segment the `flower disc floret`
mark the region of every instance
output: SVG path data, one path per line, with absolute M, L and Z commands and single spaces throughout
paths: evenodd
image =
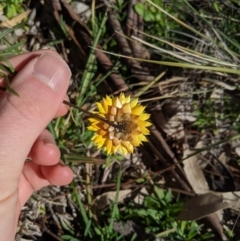
M 97 118 L 88 118 L 91 123 L 88 129 L 94 131 L 95 133 L 92 139 L 97 146 L 97 148 L 103 148 L 107 154 L 114 154 L 118 152 L 124 155 L 128 153 L 133 153 L 135 147 L 140 145 L 147 140 L 145 136 L 149 134 L 149 130 L 148 127 L 152 124 L 146 120 L 149 120 L 150 115 L 144 112 L 145 107 L 139 103 L 137 98 L 131 100 L 130 96 L 125 96 L 122 92 L 118 97 L 114 97 L 106 96 L 106 98 L 103 98 L 101 102 L 96 102 L 98 111 L 94 112 L 95 114 L 100 116 L 106 120 L 106 122 Z

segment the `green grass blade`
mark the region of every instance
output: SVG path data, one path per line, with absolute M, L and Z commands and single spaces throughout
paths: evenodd
M 155 78 L 148 84 L 138 91 L 134 96 L 134 98 L 138 98 L 139 97 L 143 94 L 149 89 L 158 81 L 165 75 L 166 71 L 160 74 Z
M 98 43 L 103 30 L 107 20 L 107 10 L 106 10 L 104 15 L 98 32 L 93 42 L 92 48 L 90 52 L 82 78 L 82 82 L 81 89 L 80 91 L 78 100 L 77 105 L 81 106 L 83 104 L 82 100 L 83 98 L 85 93 L 86 93 L 90 83 L 95 72 L 94 69 L 95 65 L 96 67 L 96 62 L 95 49 Z
M 75 197 L 77 201 L 78 206 L 80 210 L 80 214 L 83 218 L 83 220 L 86 226 L 88 225 L 89 221 L 88 216 L 87 218 L 87 214 L 86 212 L 83 204 L 76 189 L 77 188 L 74 188 L 73 193 L 73 194 Z
M 122 171 L 120 167 L 119 170 L 118 174 L 117 179 L 116 194 L 113 206 L 113 209 L 111 215 L 109 227 L 109 231 L 112 232 L 113 228 L 114 220 L 115 222 L 115 217 L 119 216 L 118 215 L 118 204 L 119 194 L 121 183 L 121 181 Z
M 124 58 L 131 59 L 142 62 L 144 62 L 161 65 L 168 66 L 184 68 L 195 69 L 199 69 L 207 71 L 211 71 L 225 73 L 235 74 L 239 75 L 240 74 L 240 70 L 236 69 L 232 69 L 219 66 L 220 67 L 216 67 L 205 65 L 198 65 L 186 63 L 170 62 L 166 61 L 150 60 L 146 59 L 136 58 L 131 57 L 120 54 L 116 54 L 108 51 L 102 51 L 109 54 L 110 55 L 116 56 Z

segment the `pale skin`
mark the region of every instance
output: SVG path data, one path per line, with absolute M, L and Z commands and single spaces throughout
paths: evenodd
M 45 128 L 52 119 L 63 115 L 67 113 L 67 107 L 62 103 L 64 99 L 68 100 L 66 93 L 68 87 L 71 74 L 68 66 L 56 52 L 45 50 L 24 54 L 11 58 L 10 61 L 18 73 L 14 78 L 11 85 L 14 90 L 19 94 L 19 97 L 7 92 L 0 92 L 0 235 L 0 241 L 3 240 L 13 241 L 21 209 L 33 192 L 49 185 L 65 185 L 70 183 L 73 177 L 73 174 L 70 168 L 62 164 L 60 160 L 60 152 L 55 143 L 53 136 Z M 5 87 L 5 83 L 3 79 L 0 82 L 0 86 Z M 31 161 L 25 162 L 28 157 Z

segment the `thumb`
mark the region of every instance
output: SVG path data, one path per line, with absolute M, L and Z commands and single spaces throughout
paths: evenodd
M 63 100 L 67 90 L 71 73 L 66 63 L 56 54 L 44 54 L 31 60 L 27 64 L 16 76 L 13 81 L 11 86 L 20 96 L 14 95 L 6 91 L 0 102 L 0 134 L 1 132 L 0 144 L 0 201 L 8 199 L 18 188 L 18 179 L 21 173 L 24 162 L 34 142 L 42 131 L 52 119 L 59 108 Z

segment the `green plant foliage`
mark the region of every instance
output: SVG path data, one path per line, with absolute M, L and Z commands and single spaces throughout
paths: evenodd
M 19 43 L 16 41 L 17 42 L 13 44 L 9 43 L 9 42 L 6 37 L 8 34 L 12 34 L 14 30 L 21 26 L 21 24 L 17 25 L 12 29 L 7 29 L 3 30 L 0 34 L 0 41 L 7 47 L 2 51 L 0 53 L 0 60 L 1 62 L 0 67 L 1 73 L 0 71 L 0 76 L 5 78 L 6 82 L 6 89 L 11 93 L 15 95 L 19 96 L 17 92 L 13 89 L 11 88 L 10 83 L 12 79 L 16 74 L 16 72 L 8 58 L 8 57 L 21 53 L 21 48 L 23 44 L 24 43 Z
M 174 34 L 169 32 L 169 30 L 179 29 L 179 25 L 173 20 L 171 19 L 165 14 L 161 12 L 155 7 L 146 1 L 142 2 L 144 3 L 139 3 L 135 4 L 134 8 L 137 13 L 141 16 L 142 16 L 145 22 L 146 22 L 145 29 L 149 34 L 152 34 L 157 37 L 163 37 L 167 38 L 175 36 L 174 35 Z M 162 0 L 153 0 L 152 2 L 158 6 L 165 9 L 166 11 L 176 17 L 179 17 L 179 13 L 175 10 L 174 10 L 173 6 L 177 7 L 181 5 L 181 1 L 171 1 L 171 4 L 167 4 L 166 1 Z M 149 42 L 153 42 L 156 44 L 160 44 L 152 40 L 150 37 Z
M 179 213 L 182 208 L 182 202 L 174 202 L 171 190 L 166 191 L 155 187 L 154 190 L 155 191 L 152 195 L 146 196 L 144 198 L 143 204 L 139 206 L 132 202 L 128 204 L 126 208 L 120 215 L 120 220 L 132 220 L 140 229 L 144 229 L 145 234 L 154 234 L 155 237 L 159 237 L 164 231 L 165 237 L 171 240 L 181 240 L 185 241 L 196 240 L 206 240 L 214 236 L 212 233 L 202 233 L 201 230 L 202 226 L 198 225 L 195 221 L 188 222 L 184 221 L 178 221 L 177 217 Z M 175 232 L 166 232 L 171 229 L 175 229 Z
M 71 241 L 79 241 L 79 240 L 75 238 L 70 235 L 63 235 L 60 237 L 64 240 Z
M 216 104 L 214 99 L 207 99 L 202 105 L 198 105 L 200 104 L 196 102 L 194 104 L 194 108 L 193 115 L 198 119 L 192 124 L 201 130 L 211 129 L 209 130 L 217 131 L 218 127 L 216 122 L 219 121 L 228 123 L 229 126 L 232 126 L 238 133 L 240 130 L 240 125 L 238 121 L 236 122 L 237 119 L 239 115 L 239 106 L 235 104 L 233 104 L 233 100 L 227 96 L 225 95 L 222 100 L 221 102 L 221 106 L 220 106 Z
M 203 225 L 199 225 L 194 221 L 178 221 L 177 217 L 182 207 L 182 202 L 174 202 L 171 190 L 165 191 L 156 187 L 155 186 L 153 195 L 143 196 L 143 203 L 138 205 L 132 202 L 129 203 L 124 209 L 115 204 L 107 210 L 98 215 L 98 224 L 88 218 L 85 212 L 85 229 L 83 225 L 84 236 L 79 240 L 89 240 L 90 237 L 93 240 L 97 240 L 112 241 L 117 240 L 121 241 L 146 240 L 155 240 L 155 238 L 163 236 L 169 240 L 189 241 L 198 240 L 208 240 L 213 237 L 213 233 L 204 233 L 202 230 Z M 122 226 L 122 233 L 113 228 L 111 222 L 116 222 Z M 125 230 L 129 229 L 129 220 L 134 224 L 134 230 L 124 235 Z M 61 237 L 65 240 L 78 240 L 70 235 L 65 235 Z
M 155 186 L 152 195 L 142 195 L 143 200 L 143 204 L 137 204 L 132 201 L 124 207 L 117 204 L 119 189 L 116 192 L 116 199 L 110 208 L 98 214 L 93 220 L 93 212 L 90 216 L 84 207 L 82 202 L 77 195 L 75 200 L 78 204 L 81 211 L 81 214 L 78 220 L 81 222 L 81 230 L 77 231 L 81 233 L 81 237 L 76 238 L 71 230 L 64 228 L 66 230 L 71 233 L 60 236 L 64 240 L 69 240 L 73 241 L 80 240 L 84 241 L 90 240 L 114 241 L 116 240 L 120 241 L 149 240 L 154 240 L 159 237 L 163 237 L 168 240 L 181 241 L 196 241 L 211 240 L 214 235 L 210 232 L 203 232 L 203 226 L 194 221 L 180 221 L 176 219 L 182 207 L 182 202 L 175 202 L 171 190 L 163 190 Z M 121 175 L 119 172 L 117 183 L 118 188 L 119 188 Z M 129 222 L 133 223 L 133 227 L 129 227 Z M 115 225 L 116 224 L 122 228 L 117 229 Z M 132 231 L 127 232 L 128 228 Z
M 5 15 L 10 19 L 12 18 L 18 14 L 23 12 L 24 10 L 23 5 L 22 7 L 22 3 L 25 1 L 23 0 L 1 0 L 0 3 L 1 7 L 3 10 Z

